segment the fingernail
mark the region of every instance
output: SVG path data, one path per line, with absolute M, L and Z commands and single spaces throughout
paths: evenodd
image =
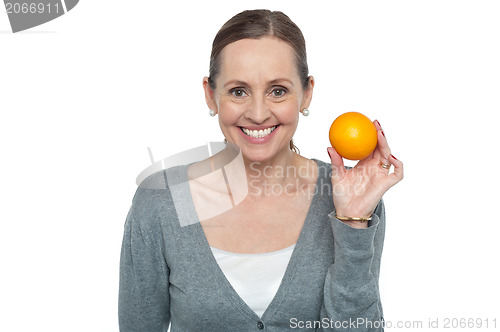
M 331 160 L 331 155 L 329 150 L 327 147 L 327 152 Z
M 395 156 L 391 154 L 391 155 L 394 159 L 398 160 Z
M 383 130 L 381 130 L 382 135 L 385 137 L 385 134 Z
M 377 120 L 375 120 L 380 127 L 381 128 L 380 122 Z

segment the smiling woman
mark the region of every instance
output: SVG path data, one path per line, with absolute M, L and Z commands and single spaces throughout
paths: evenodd
M 312 77 L 306 78 L 306 86 L 302 84 L 294 59 L 295 55 L 294 49 L 286 42 L 273 36 L 264 36 L 257 39 L 241 39 L 226 46 L 219 54 L 220 59 L 214 60 L 219 66 L 216 71 L 216 76 L 206 77 L 203 82 L 208 106 L 219 114 L 219 121 L 222 132 L 227 140 L 236 144 L 242 149 L 243 156 L 249 160 L 272 163 L 274 159 L 300 157 L 289 150 L 293 135 L 297 128 L 299 111 L 308 108 L 311 100 L 314 81 Z
M 246 11 L 235 16 L 222 27 L 214 39 L 210 60 L 210 75 L 207 79 L 211 89 L 215 91 L 216 87 L 215 80 L 219 74 L 221 69 L 221 54 L 225 47 L 232 43 L 246 39 L 256 39 L 267 36 L 271 36 L 284 42 L 293 49 L 296 71 L 299 76 L 301 85 L 305 89 L 309 86 L 309 82 L 307 58 L 305 40 L 299 28 L 283 12 L 267 12 L 263 15 L 263 11 L 253 10 L 255 11 Z M 290 146 L 292 151 L 299 152 L 291 139 Z
M 219 124 L 228 146 L 236 146 L 241 154 L 241 169 L 228 178 L 229 169 L 222 167 L 224 174 L 220 183 L 203 182 L 203 186 L 178 185 L 202 164 L 211 166 L 215 175 L 217 156 L 198 163 L 181 166 L 151 175 L 145 182 L 168 183 L 163 190 L 145 185 L 138 188 L 127 218 L 121 258 L 119 313 L 121 331 L 166 331 L 170 323 L 172 331 L 287 331 L 300 325 L 303 330 L 342 330 L 348 326 L 360 331 L 383 331 L 383 316 L 378 283 L 385 224 L 385 213 L 381 195 L 403 178 L 402 163 L 393 157 L 379 123 L 375 121 L 378 143 L 374 152 L 349 170 L 345 168 L 341 156 L 332 148 L 328 148 L 331 164 L 301 156 L 295 150 L 292 139 L 298 125 L 300 113 L 307 115 L 315 83 L 308 71 L 304 38 L 298 27 L 283 13 L 252 9 L 236 15 L 225 24 L 214 39 L 209 76 L 202 79 L 206 102 L 212 116 L 218 115 Z M 221 193 L 234 178 L 245 185 L 246 196 L 224 211 L 201 219 L 198 206 L 215 204 L 213 192 Z M 235 202 L 236 192 L 229 192 L 229 202 Z M 392 173 L 380 164 L 395 166 Z M 191 218 L 187 225 L 179 222 L 181 218 Z

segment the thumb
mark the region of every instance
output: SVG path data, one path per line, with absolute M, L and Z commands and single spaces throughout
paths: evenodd
M 333 147 L 328 147 L 327 150 L 328 153 L 331 161 L 332 169 L 332 180 L 334 183 L 339 181 L 344 177 L 346 170 L 344 164 L 343 159 L 337 152 Z

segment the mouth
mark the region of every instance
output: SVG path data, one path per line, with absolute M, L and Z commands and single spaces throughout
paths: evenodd
M 278 126 L 277 125 L 263 129 L 250 129 L 243 127 L 239 127 L 242 132 L 246 135 L 253 138 L 262 138 L 267 136 L 273 132 Z

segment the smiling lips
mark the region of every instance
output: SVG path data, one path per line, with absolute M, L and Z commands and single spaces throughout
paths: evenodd
M 253 130 L 252 130 L 242 127 L 239 128 L 247 135 L 253 138 L 262 138 L 268 135 L 273 132 L 276 128 L 278 126 L 273 126 L 265 129 Z

